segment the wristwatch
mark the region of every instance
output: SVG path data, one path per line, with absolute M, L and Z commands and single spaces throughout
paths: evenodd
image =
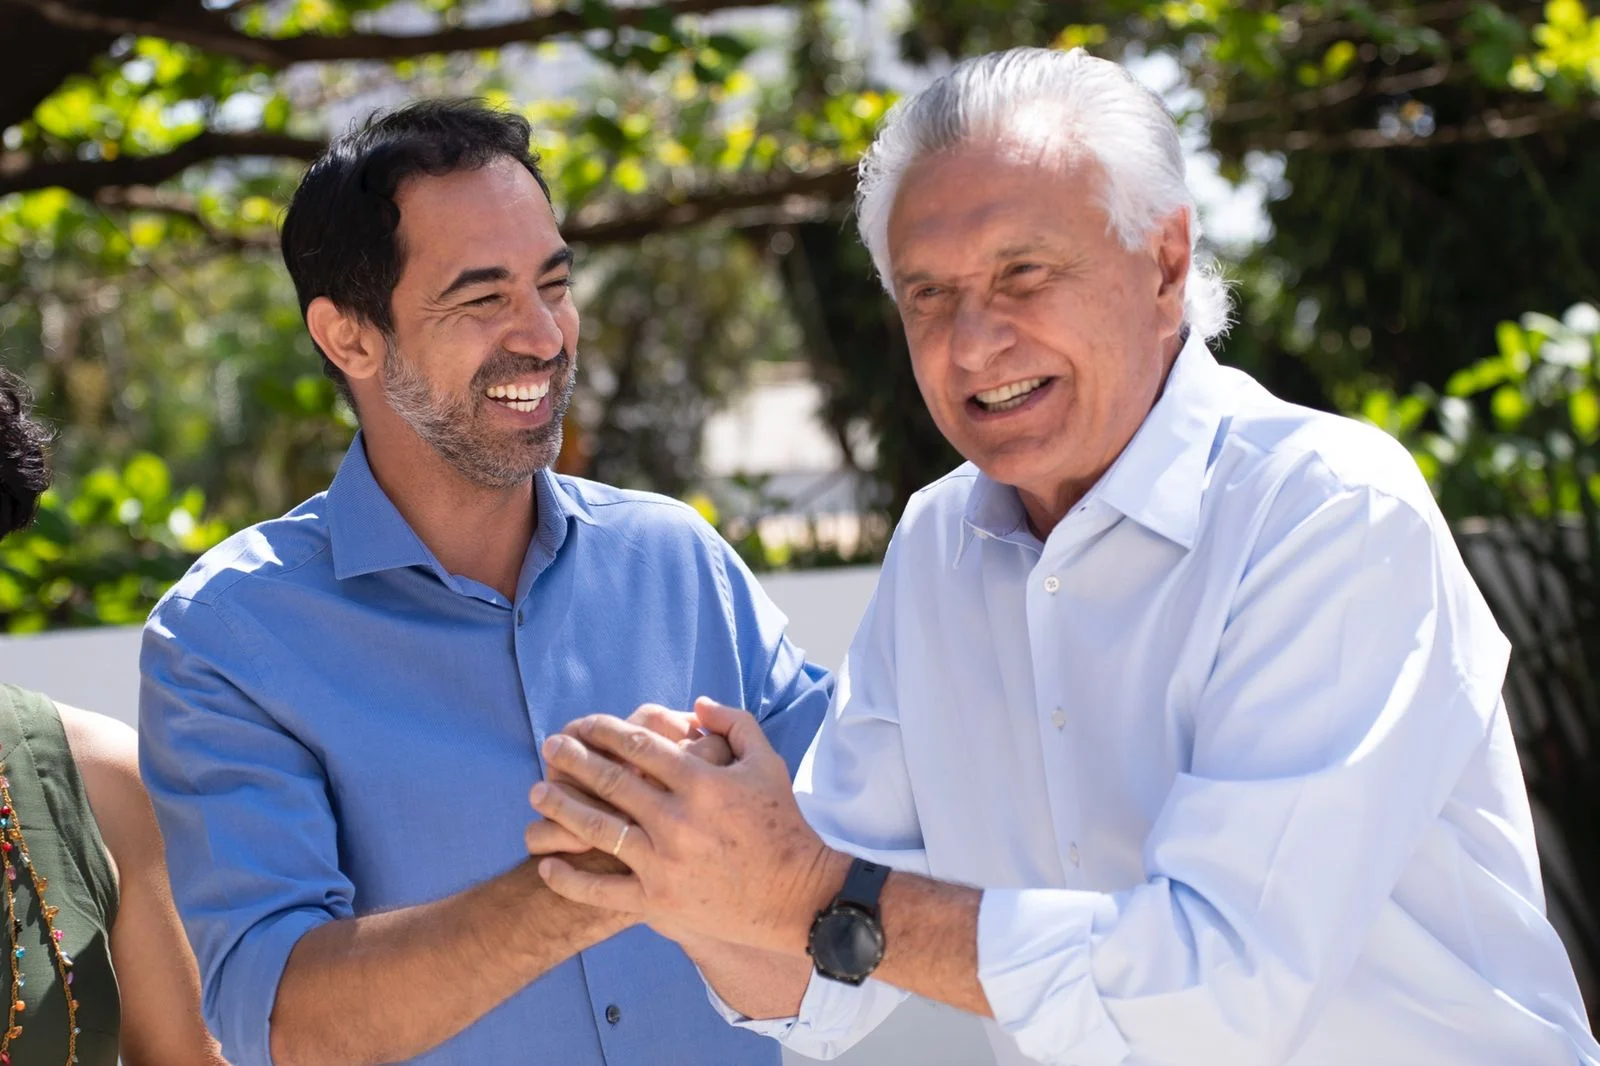
M 842 889 L 829 906 L 818 913 L 810 929 L 807 951 L 818 975 L 853 986 L 861 985 L 881 962 L 885 949 L 885 939 L 878 911 L 878 898 L 891 869 L 856 857 L 851 864 Z

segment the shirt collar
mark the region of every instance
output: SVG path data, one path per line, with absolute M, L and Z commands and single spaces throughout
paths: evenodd
M 1233 389 L 1233 377 L 1216 362 L 1199 335 L 1191 335 L 1175 362 L 1160 398 L 1122 453 L 1091 493 L 1123 515 L 1187 550 L 1192 548 L 1197 538 L 1202 500 L 1220 425 L 1227 413 Z
M 375 479 L 366 455 L 363 434 L 358 432 L 326 494 L 329 530 L 335 577 L 341 579 L 418 565 L 432 569 L 446 584 L 452 581 L 434 555 L 411 528 Z M 565 488 L 560 478 L 543 468 L 534 475 L 538 517 L 533 539 L 553 555 L 566 538 L 569 518 L 593 525 L 594 520 L 580 499 Z
M 1175 361 L 1160 398 L 1123 451 L 1085 499 L 1095 499 L 1188 551 L 1196 541 L 1203 493 L 1219 426 L 1226 414 L 1231 390 L 1231 376 L 1217 363 L 1198 334 L 1191 334 Z M 969 495 L 954 560 L 957 564 L 973 536 L 1038 545 L 1027 525 L 1023 506 L 1015 488 L 994 481 L 979 471 Z
M 1028 525 L 1025 510 L 1015 488 L 995 481 L 978 470 L 968 496 L 952 565 L 957 565 L 974 537 L 1021 544 L 1037 548 L 1039 543 Z

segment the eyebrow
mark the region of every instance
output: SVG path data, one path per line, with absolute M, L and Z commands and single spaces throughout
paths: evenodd
M 455 278 L 435 299 L 441 302 L 463 289 L 476 285 L 507 280 L 510 276 L 509 270 L 500 266 L 463 269 Z
M 1027 240 L 1017 243 L 1007 245 L 995 251 L 990 257 L 992 261 L 1001 262 L 1043 253 L 1048 254 L 1059 254 L 1055 246 L 1045 240 Z M 907 287 L 935 280 L 935 274 L 927 271 L 915 271 L 904 274 L 895 274 L 892 280 L 896 288 Z
M 476 285 L 506 281 L 513 275 L 505 266 L 488 266 L 463 269 L 435 298 L 436 302 L 442 302 L 463 289 Z M 570 266 L 574 260 L 574 253 L 570 247 L 564 247 L 548 257 L 537 272 L 542 275 L 564 265 Z
M 1032 240 L 1006 246 L 1000 249 L 992 257 L 997 260 L 1005 260 L 1018 258 L 1052 250 L 1050 245 L 1046 242 L 1041 240 Z

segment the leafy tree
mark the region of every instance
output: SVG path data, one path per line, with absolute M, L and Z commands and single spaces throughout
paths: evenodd
M 804 256 L 842 263 L 854 238 L 844 223 L 855 158 L 892 97 L 848 51 L 849 38 L 823 4 L 681 0 L 624 9 L 591 0 L 490 24 L 472 0 L 434 0 L 410 11 L 426 25 L 395 27 L 395 5 L 377 0 L 298 0 L 290 4 L 72 0 L 4 0 L 0 15 L 0 57 L 29 62 L 0 63 L 0 125 L 9 125 L 0 189 L 41 253 L 75 230 L 96 245 L 92 277 L 147 264 L 137 256 L 141 236 L 151 262 L 186 246 L 245 250 L 267 244 L 293 170 L 271 160 L 307 158 L 321 148 L 327 113 L 372 93 L 483 91 L 523 107 L 536 119 L 570 238 L 589 245 L 632 244 L 648 234 L 710 224 L 731 232 L 831 223 L 842 247 L 823 252 L 812 233 L 787 234 Z M 1211 137 L 1227 173 L 1238 175 L 1259 152 L 1284 156 L 1286 193 L 1269 207 L 1277 237 L 1240 265 L 1246 320 L 1225 353 L 1295 399 L 1336 406 L 1374 381 L 1443 383 L 1499 320 L 1527 306 L 1559 306 L 1593 293 L 1595 212 L 1582 193 L 1594 184 L 1600 33 L 1581 1 L 1401 3 L 1320 0 L 1272 7 L 1118 0 L 1065 4 L 1033 0 L 916 0 L 900 46 L 918 64 L 1016 43 L 1083 45 L 1111 56 L 1171 55 L 1195 90 L 1182 118 Z M 865 291 L 858 317 L 808 309 L 797 269 L 782 273 L 841 424 L 866 412 L 882 440 L 922 423 L 907 377 L 874 366 L 896 343 L 861 345 L 897 328 Z M 611 72 L 565 99 L 530 98 L 526 47 L 566 43 Z M 937 438 L 915 431 L 912 444 L 879 450 L 891 506 L 951 459 Z M 714 28 L 734 8 L 789 12 L 782 41 Z M 758 81 L 752 56 L 778 51 L 786 74 Z M 84 215 L 82 227 L 48 225 L 58 215 Z

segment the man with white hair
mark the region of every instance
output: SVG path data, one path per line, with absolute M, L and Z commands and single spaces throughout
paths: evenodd
M 1206 350 L 1227 319 L 1225 291 L 1194 259 L 1198 231 L 1175 127 L 1157 100 L 1116 65 L 1077 53 L 1019 50 L 966 61 L 894 112 L 863 163 L 858 212 L 864 238 L 904 320 L 917 383 L 939 427 L 970 462 L 916 495 L 902 518 L 828 716 L 793 787 L 750 715 L 701 700 L 694 724 L 727 737 L 734 763 L 711 767 L 645 728 L 614 718 L 581 719 L 545 748 L 561 779 L 536 787 L 529 844 L 550 887 L 576 901 L 633 912 L 686 944 L 734 1020 L 811 1055 L 833 1055 L 872 1028 L 910 991 L 987 1017 L 1001 1063 L 1352 1066 L 1550 1066 L 1600 1062 L 1566 953 L 1545 916 L 1530 812 L 1500 691 L 1509 651 L 1414 463 L 1397 443 L 1373 427 L 1283 403 Z M 595 847 L 617 854 L 632 875 L 585 872 L 550 853 Z

